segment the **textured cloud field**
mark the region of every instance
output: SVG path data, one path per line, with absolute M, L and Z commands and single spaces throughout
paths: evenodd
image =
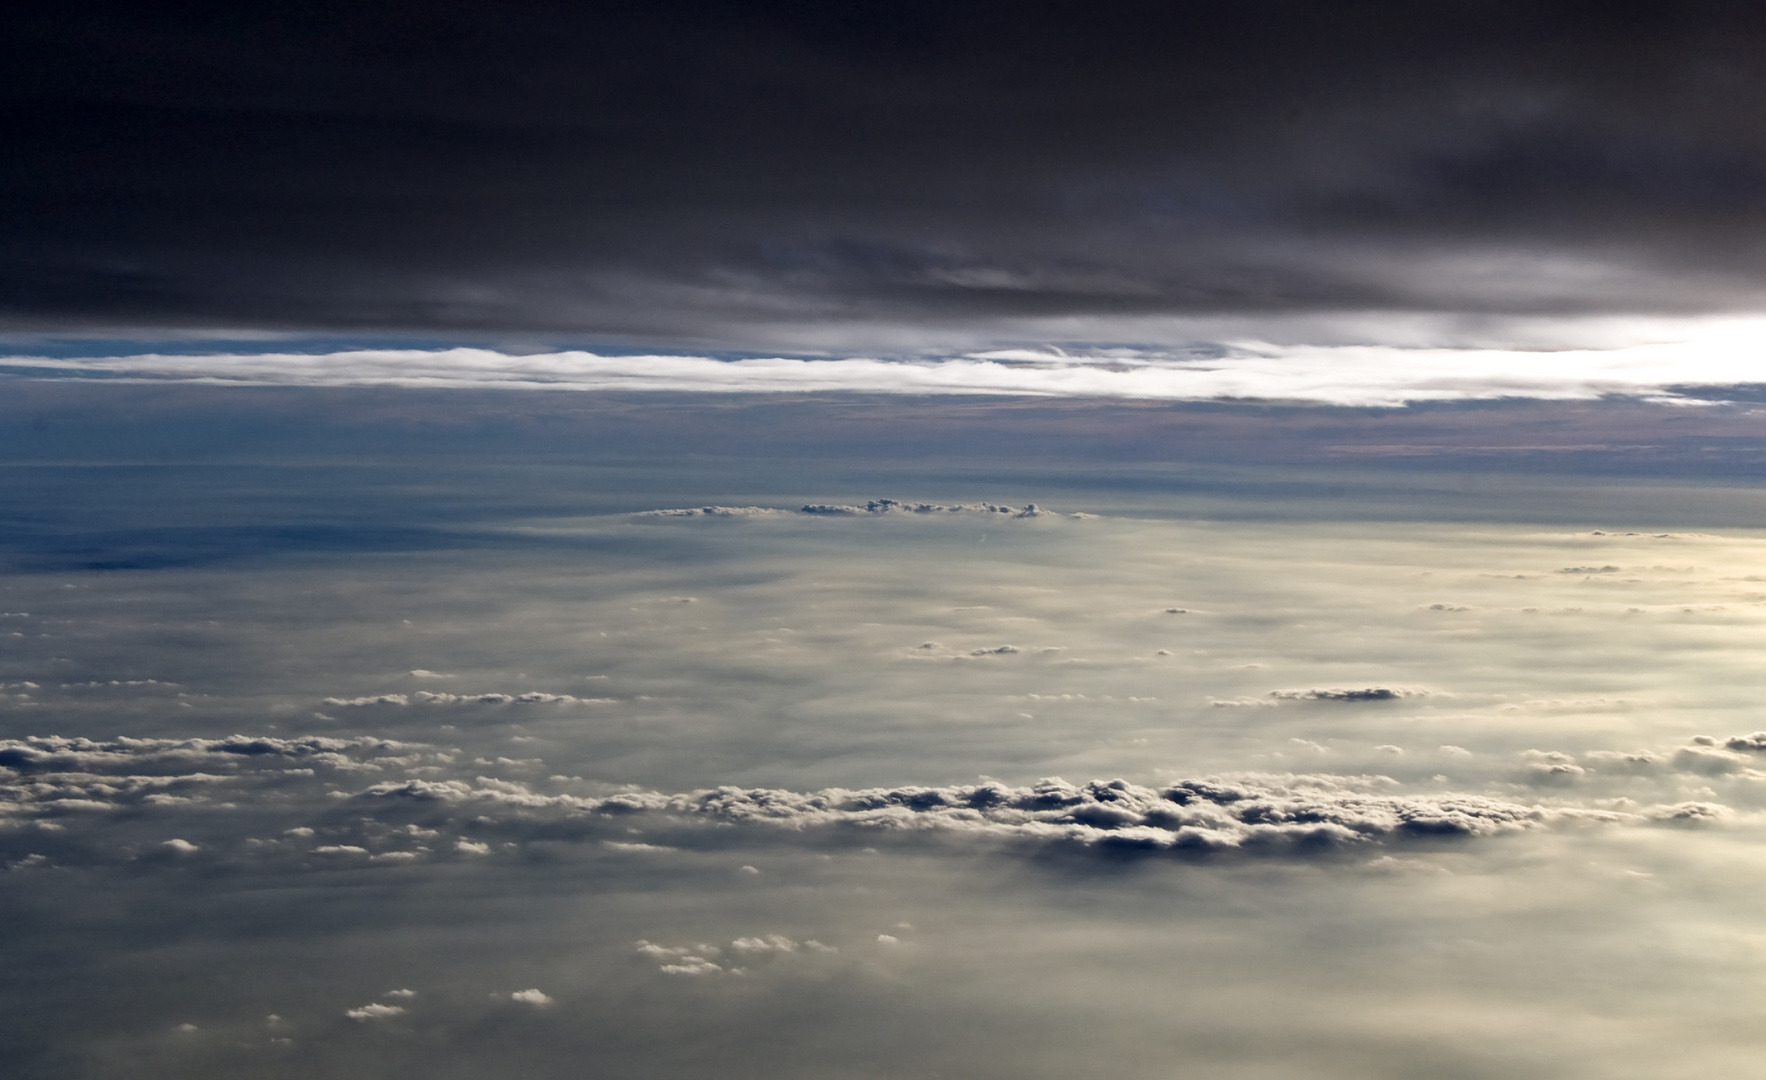
M 1756 912 L 1766 757 L 1757 656 L 1766 632 L 1766 541 L 1754 534 L 1420 524 L 1225 523 L 1126 517 L 978 502 L 659 507 L 672 512 L 506 521 L 506 547 L 229 568 L 15 574 L 4 582 L 0 835 L 7 952 L 5 1052 L 29 1075 L 566 1075 L 590 1066 L 662 1075 L 1060 1074 L 1102 1060 L 1133 1073 L 1223 1076 L 1688 1076 L 1732 1073 L 1755 1056 L 1766 933 Z

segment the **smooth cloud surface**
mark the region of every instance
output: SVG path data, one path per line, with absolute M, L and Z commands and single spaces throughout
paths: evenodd
M 7 576 L 0 746 L 0 898 L 9 903 L 0 1009 L 24 1076 L 89 1075 L 339 1077 L 570 1074 L 589 1060 L 632 1075 L 753 1080 L 841 1075 L 868 1061 L 905 1073 L 1070 1077 L 1105 1055 L 1135 1076 L 1170 1072 L 1399 1080 L 1419 1073 L 1583 1078 L 1745 1076 L 1760 1053 L 1759 861 L 1766 755 L 1757 704 L 1766 627 L 1762 538 L 1742 530 L 1628 532 L 1608 522 L 1529 527 L 1073 517 L 1082 497 L 963 486 L 897 502 L 827 488 L 757 508 L 739 488 L 643 488 L 644 505 L 700 510 L 551 519 L 544 544 L 524 505 L 498 546 L 164 569 L 65 569 Z M 1064 511 L 1025 516 L 1032 496 Z

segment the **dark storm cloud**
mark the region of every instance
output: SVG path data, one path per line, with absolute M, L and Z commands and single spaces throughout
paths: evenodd
M 15 326 L 64 327 L 85 322 L 563 332 L 811 346 L 825 326 L 985 327 L 1007 338 L 1035 322 L 1205 313 L 1384 310 L 1511 312 L 1732 309 L 1757 302 L 1766 172 L 1766 12 L 1744 3 L 1118 3 L 698 4 L 273 3 L 252 5 L 31 4 L 11 7 L 0 51 L 0 304 Z

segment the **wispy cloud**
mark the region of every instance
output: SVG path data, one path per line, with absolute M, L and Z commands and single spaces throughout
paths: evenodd
M 731 360 L 679 355 L 609 356 L 577 351 L 516 355 L 481 348 L 360 350 L 326 353 L 149 354 L 85 358 L 8 357 L 0 364 L 33 370 L 226 384 L 768 393 L 852 392 L 927 395 L 1013 395 L 1171 400 L 1285 400 L 1349 406 L 1396 406 L 1411 402 L 1513 398 L 1590 399 L 1613 394 L 1683 400 L 1683 388 L 1730 386 L 1758 381 L 1757 359 L 1766 351 L 1766 323 L 1738 321 L 1689 330 L 1683 339 L 1611 347 L 1535 351 L 1488 348 L 1413 348 L 1390 345 L 1283 345 L 1237 341 L 1208 356 L 1153 349 L 1108 349 L 1073 355 L 1059 350 L 1015 349 L 922 360 L 772 358 Z

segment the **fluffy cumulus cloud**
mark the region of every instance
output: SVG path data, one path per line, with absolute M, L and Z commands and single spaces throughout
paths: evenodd
M 340 738 L 309 736 L 290 738 L 236 735 L 220 739 L 178 739 L 120 737 L 108 740 L 61 736 L 39 736 L 0 740 L 0 767 L 22 774 L 82 772 L 113 773 L 120 771 L 177 774 L 195 766 L 225 770 L 258 765 L 277 766 L 292 762 L 321 764 L 340 769 L 361 768 L 363 758 L 391 758 L 405 751 L 429 748 L 370 737 Z
M 402 1015 L 407 1011 L 404 1007 L 377 1002 L 347 1010 L 345 1014 L 348 1018 L 361 1022 L 388 1019 Z
M 500 804 L 507 807 L 622 818 L 646 814 L 679 821 L 782 827 L 790 829 L 847 828 L 895 833 L 950 833 L 1029 843 L 1120 851 L 1283 852 L 1419 838 L 1488 837 L 1569 822 L 1642 823 L 1683 815 L 1678 805 L 1622 811 L 1590 806 L 1525 804 L 1474 794 L 1399 794 L 1396 782 L 1384 777 L 1311 774 L 1188 779 L 1153 789 L 1119 780 L 1073 784 L 1055 777 L 1018 788 L 996 782 L 960 786 L 822 790 L 814 792 L 729 787 L 679 794 L 635 790 L 602 798 L 541 794 L 511 781 L 410 781 L 372 785 L 359 796 L 366 799 Z
M 322 705 L 334 708 L 357 708 L 381 705 L 406 706 L 410 703 L 410 696 L 402 693 L 387 694 L 346 698 L 330 697 L 323 699 Z
M 636 952 L 657 963 L 659 972 L 668 975 L 694 977 L 747 974 L 754 965 L 789 957 L 799 958 L 839 952 L 838 948 L 813 939 L 800 942 L 779 933 L 737 937 L 725 947 L 706 943 L 668 946 L 641 939 L 635 943 Z
M 568 694 L 554 694 L 540 691 L 464 693 L 417 691 L 413 693 L 393 693 L 359 696 L 350 698 L 330 697 L 322 699 L 321 705 L 330 708 L 362 708 L 385 706 L 484 704 L 497 705 L 535 705 L 550 704 L 569 705 L 610 703 L 608 698 L 583 698 Z
M 979 514 L 1003 516 L 1016 519 L 1050 516 L 1052 512 L 1033 503 L 1018 507 L 987 502 L 947 504 L 878 499 L 862 504 L 805 504 L 795 511 L 755 506 L 713 506 L 645 511 L 634 516 L 675 518 L 683 517 L 751 518 L 787 517 L 795 514 L 828 517 L 854 517 L 896 514 L 901 515 Z
M 474 694 L 456 694 L 419 691 L 411 696 L 412 701 L 419 704 L 440 705 L 466 704 L 527 705 L 557 704 L 562 705 L 595 704 L 607 704 L 611 699 L 599 698 L 583 698 L 568 694 L 555 694 L 537 691 L 527 691 L 516 693 L 494 692 Z
M 752 830 L 960 837 L 1032 848 L 1132 852 L 1288 854 L 1427 839 L 1467 841 L 1576 823 L 1622 825 L 1718 820 L 1732 811 L 1706 794 L 1688 802 L 1595 798 L 1589 782 L 1648 784 L 1662 778 L 1749 784 L 1766 776 L 1755 767 L 1763 740 L 1758 734 L 1694 741 L 1668 753 L 1532 750 L 1494 766 L 1515 792 L 1551 793 L 1545 802 L 1495 794 L 1418 789 L 1383 775 L 1235 773 L 1146 786 L 1120 779 L 1075 783 L 1054 777 L 1020 786 L 990 780 L 966 785 L 815 789 L 726 786 L 674 793 L 633 787 L 607 794 L 585 793 L 573 777 L 555 776 L 542 784 L 484 774 L 497 763 L 429 745 L 369 738 L 87 739 L 49 735 L 0 742 L 0 856 L 9 868 L 147 857 L 147 843 L 162 861 L 218 860 L 292 868 L 390 867 L 436 860 L 473 861 L 519 850 L 530 840 L 574 840 L 611 858 L 679 859 L 683 852 L 762 841 Z M 790 949 L 783 939 L 757 935 L 730 945 L 738 955 Z M 1375 749 L 1395 764 L 1407 757 L 1394 745 Z M 682 954 L 683 966 L 710 963 L 710 954 Z M 223 823 L 246 813 L 250 826 Z
M 290 738 L 233 736 L 220 739 L 150 739 L 123 737 L 107 740 L 60 736 L 38 736 L 0 741 L 0 827 L 125 810 L 167 810 L 208 805 L 234 793 L 274 785 L 312 786 L 320 773 L 337 776 L 426 767 L 451 760 L 451 754 L 432 747 L 367 737 L 342 739 L 314 736 Z M 183 838 L 167 842 L 171 851 L 192 854 L 198 847 Z
M 1218 849 L 1367 842 L 1404 835 L 1489 835 L 1532 827 L 1548 820 L 1553 812 L 1474 796 L 1411 798 L 1369 793 L 1351 777 L 1251 777 L 1234 781 L 1186 780 L 1155 790 L 1119 780 L 1078 785 L 1051 778 L 1023 788 L 994 783 L 946 788 L 879 789 L 801 794 L 769 790 L 726 789 L 671 801 L 671 806 L 723 819 L 789 825 L 844 825 L 891 830 L 934 829 L 1129 849 Z

